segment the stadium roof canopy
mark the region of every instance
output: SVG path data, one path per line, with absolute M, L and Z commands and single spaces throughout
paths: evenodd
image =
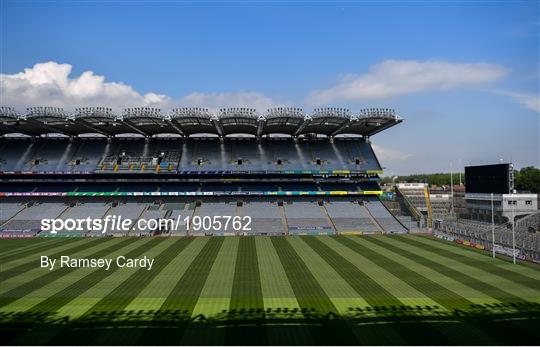
M 123 134 L 136 134 L 148 137 L 161 134 L 174 134 L 180 136 L 189 136 L 195 134 L 212 134 L 222 137 L 235 134 L 245 134 L 258 137 L 271 134 L 285 134 L 293 136 L 308 134 L 318 134 L 333 136 L 344 134 L 370 136 L 399 123 L 403 120 L 393 109 L 375 108 L 364 109 L 355 115 L 345 108 L 319 108 L 310 113 L 305 113 L 301 108 L 287 107 L 278 107 L 269 109 L 263 114 L 258 113 L 256 109 L 239 107 L 233 108 L 221 108 L 217 114 L 213 114 L 207 108 L 193 107 L 176 108 L 169 114 L 163 114 L 159 108 L 144 107 L 126 108 L 120 115 L 107 107 L 88 107 L 76 108 L 74 113 L 69 113 L 58 107 L 29 107 L 23 115 L 11 107 L 0 107 L 0 135 L 21 133 L 26 135 L 35 136 L 55 133 L 71 136 L 86 134 L 100 134 L 106 136 L 113 136 Z

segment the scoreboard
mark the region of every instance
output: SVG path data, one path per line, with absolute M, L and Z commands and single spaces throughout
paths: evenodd
M 477 166 L 471 166 L 465 167 L 465 184 L 466 193 L 484 193 L 507 194 L 513 190 L 514 180 L 513 165 L 508 163 L 504 164 L 485 165 Z

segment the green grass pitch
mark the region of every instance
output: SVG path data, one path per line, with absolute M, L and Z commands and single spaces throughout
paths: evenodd
M 74 239 L 58 238 L 44 239 L 0 240 L 0 338 L 3 344 L 157 344 L 166 345 L 189 344 L 265 345 L 296 344 L 393 344 L 473 345 L 478 344 L 537 344 L 540 338 L 540 267 L 532 264 L 514 265 L 506 260 L 492 258 L 487 254 L 428 237 L 408 235 L 338 236 L 140 238 Z M 38 266 L 41 255 L 53 257 L 65 255 L 81 258 L 151 257 L 155 259 L 153 269 L 113 267 L 109 270 L 84 268 L 47 270 Z

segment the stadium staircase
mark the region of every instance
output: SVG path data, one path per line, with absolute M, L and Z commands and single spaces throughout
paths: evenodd
M 0 226 L 1 227 L 5 225 L 6 225 L 17 216 L 23 212 L 24 210 L 28 209 L 28 207 L 26 203 L 23 208 L 16 213 L 8 219 L 4 221 L 3 222 Z
M 192 204 L 194 205 L 192 210 L 193 212 L 191 213 L 190 220 L 192 220 L 194 216 L 200 215 L 199 214 L 200 210 L 200 206 L 197 206 L 195 202 L 194 204 L 193 202 L 189 204 L 186 204 L 185 210 L 192 209 L 190 208 Z M 190 234 L 189 228 L 188 230 L 186 227 L 186 236 L 189 236 Z M 203 215 L 201 218 L 204 217 Z
M 427 212 L 427 224 L 429 228 L 432 228 L 433 226 L 433 213 L 432 209 L 430 196 L 429 189 L 430 188 L 426 187 L 424 189 L 424 195 L 426 200 Z
M 139 215 L 138 215 L 136 219 L 134 219 L 133 224 L 130 229 L 127 233 L 127 236 L 132 236 L 129 234 L 133 231 L 136 231 L 134 230 L 136 227 L 138 222 L 145 213 L 149 208 L 152 205 L 148 204 L 142 209 L 142 210 Z
M 71 209 L 72 208 L 68 205 L 69 206 L 65 206 L 67 207 L 57 216 L 54 218 L 58 219 L 62 218 L 62 217 L 65 213 Z
M 396 184 L 395 188 L 396 196 L 402 208 L 407 211 L 413 220 L 422 223 L 424 219 L 424 216 L 410 200 L 399 188 Z
M 37 158 L 37 153 L 41 152 L 44 146 L 45 146 L 45 141 L 38 146 L 39 147 L 33 146 L 33 149 L 29 158 L 30 163 L 30 167 L 29 169 L 30 171 L 34 171 L 34 169 L 35 165 L 33 164 L 34 160 L 39 159 L 41 158 Z
M 280 213 L 281 217 L 281 222 L 286 233 L 286 235 L 289 235 L 289 229 L 287 220 L 284 207 L 282 204 L 282 206 L 278 206 L 279 208 Z
M 336 236 L 338 233 L 337 228 L 329 214 L 324 204 L 319 206 L 322 212 L 327 220 L 328 224 L 332 227 L 333 231 L 333 232 Z
M 63 163 L 67 163 L 71 161 L 67 159 L 69 158 L 67 157 L 71 158 L 73 153 L 73 150 L 71 149 L 73 145 L 71 142 L 67 147 L 62 156 L 58 162 L 57 166 L 55 167 L 55 171 L 61 171 L 61 166 L 62 168 Z
M 383 233 L 384 232 L 384 228 L 381 225 L 371 213 L 368 208 L 361 204 L 359 204 L 360 208 L 364 210 L 366 212 L 370 219 L 373 224 L 374 225 L 379 229 L 379 233 Z
M 237 203 L 235 210 L 236 216 L 241 216 L 241 217 L 245 216 L 243 205 L 239 206 Z

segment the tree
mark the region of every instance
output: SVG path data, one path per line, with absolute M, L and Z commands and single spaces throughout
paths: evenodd
M 514 174 L 515 178 L 515 189 L 519 191 L 528 191 L 534 193 L 540 193 L 540 169 L 530 166 L 532 167 L 526 167 L 519 170 L 515 170 Z

